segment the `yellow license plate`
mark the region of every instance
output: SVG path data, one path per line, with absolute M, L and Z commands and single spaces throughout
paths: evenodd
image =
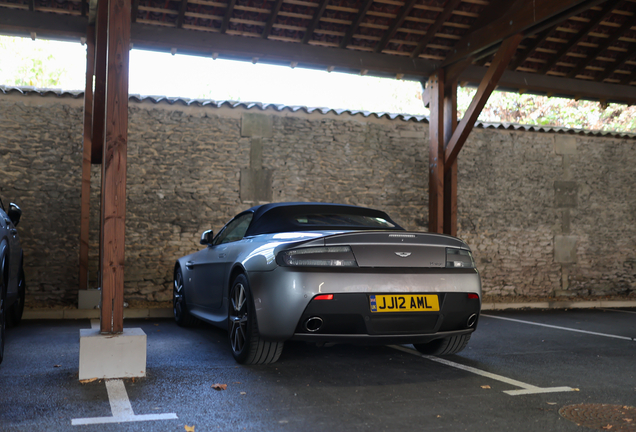
M 438 295 L 370 295 L 370 306 L 371 312 L 418 312 L 439 311 Z

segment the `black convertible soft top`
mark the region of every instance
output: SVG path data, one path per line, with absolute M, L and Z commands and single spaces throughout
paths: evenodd
M 404 230 L 384 212 L 378 210 L 350 205 L 319 203 L 287 202 L 289 203 L 273 203 L 256 206 L 249 209 L 254 215 L 245 236 L 286 232 L 324 230 L 368 230 L 373 229 L 396 230 Z

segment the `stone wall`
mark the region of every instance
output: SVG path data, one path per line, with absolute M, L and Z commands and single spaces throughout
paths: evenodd
M 169 301 L 174 259 L 199 249 L 198 239 L 203 229 L 219 230 L 232 215 L 261 201 L 318 201 L 348 203 L 384 209 L 409 230 L 427 230 L 428 125 L 423 121 L 330 114 L 206 106 L 132 101 L 130 105 L 127 194 L 125 300 Z M 487 129 L 475 129 L 459 157 L 459 234 L 474 250 L 486 294 L 528 296 L 627 294 L 636 290 L 636 195 L 631 188 L 636 179 L 636 140 Z M 6 205 L 13 200 L 25 211 L 19 230 L 25 254 L 25 269 L 28 280 L 28 304 L 73 304 L 77 298 L 81 167 L 82 99 L 34 95 L 0 94 L 0 170 L 3 174 L 0 194 Z M 96 287 L 98 251 L 100 166 L 92 167 L 90 287 Z

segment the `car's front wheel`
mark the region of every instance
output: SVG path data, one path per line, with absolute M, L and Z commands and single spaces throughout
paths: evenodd
M 20 323 L 23 315 L 24 309 L 26 286 L 26 284 L 24 271 L 21 264 L 19 272 L 18 285 L 18 294 L 17 298 L 11 307 L 7 310 L 7 314 L 6 321 L 9 327 L 13 327 L 18 326 Z
M 235 360 L 241 364 L 270 364 L 276 362 L 281 355 L 284 343 L 278 342 L 264 341 L 259 335 L 253 301 L 247 278 L 243 275 L 239 275 L 235 280 L 230 291 L 228 317 L 228 329 L 230 346 Z
M 461 351 L 466 347 L 471 336 L 470 334 L 451 336 L 434 340 L 428 343 L 418 344 L 413 344 L 416 349 L 420 352 L 427 355 L 438 356 L 450 355 L 455 354 Z
M 197 319 L 189 313 L 186 302 L 184 281 L 181 269 L 177 268 L 174 273 L 173 292 L 173 312 L 176 323 L 180 326 L 189 327 L 187 326 L 192 326 L 197 323 Z

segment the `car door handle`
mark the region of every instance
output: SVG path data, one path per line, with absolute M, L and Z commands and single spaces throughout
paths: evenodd
M 186 262 L 186 268 L 188 269 L 192 269 L 194 267 L 194 263 L 193 261 L 190 261 Z
M 17 235 L 17 229 L 11 229 L 10 232 L 11 235 Z

